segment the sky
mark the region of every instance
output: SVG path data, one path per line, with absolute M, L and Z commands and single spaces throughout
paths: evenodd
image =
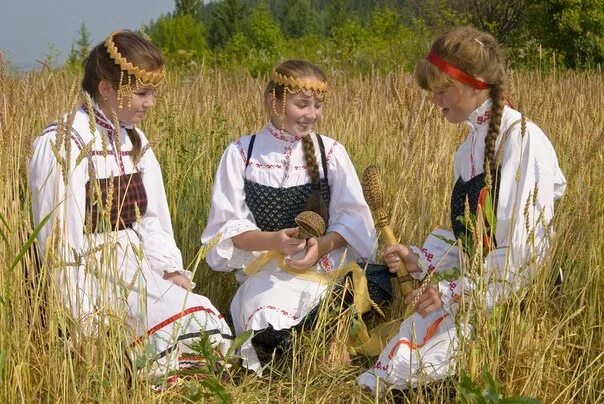
M 90 33 L 91 44 L 95 45 L 102 41 L 111 32 L 118 29 L 137 29 L 143 24 L 156 19 L 161 15 L 174 10 L 174 0 L 102 0 L 98 1 L 84 0 L 0 0 L 0 48 L 12 65 L 21 69 L 41 68 L 41 64 L 35 60 L 44 60 L 51 46 L 60 52 L 57 60 L 60 64 L 65 61 L 78 34 L 81 24 L 84 23 Z

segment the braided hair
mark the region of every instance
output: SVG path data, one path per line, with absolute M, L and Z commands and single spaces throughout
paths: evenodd
M 305 210 L 310 210 L 318 213 L 328 224 L 329 216 L 329 211 L 326 203 L 320 192 L 321 181 L 318 163 L 316 158 L 314 142 L 310 135 L 305 135 L 302 140 L 303 151 L 308 175 L 313 185 L 314 189 L 306 203 Z M 303 60 L 292 59 L 284 61 L 275 68 L 276 72 L 295 79 L 314 78 L 320 81 L 326 81 L 326 77 L 321 69 L 307 61 Z M 270 80 L 265 90 L 265 97 L 273 93 L 273 104 L 270 111 L 272 114 L 279 115 L 277 104 L 281 105 L 280 112 L 284 115 L 287 93 L 294 91 L 288 87 Z
M 493 36 L 472 27 L 463 26 L 452 29 L 435 40 L 430 50 L 450 64 L 475 78 L 479 77 L 488 84 L 489 94 L 492 101 L 488 131 L 485 140 L 485 153 L 483 167 L 485 172 L 489 170 L 494 173 L 496 167 L 495 156 L 495 147 L 500 128 L 502 114 L 505 102 L 506 78 L 504 67 L 504 61 L 499 44 Z M 429 91 L 443 89 L 451 85 L 462 85 L 457 81 L 440 70 L 428 60 L 424 59 L 417 64 L 415 71 L 415 77 L 420 87 Z

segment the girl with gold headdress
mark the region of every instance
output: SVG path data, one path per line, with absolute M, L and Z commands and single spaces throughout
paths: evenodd
M 70 311 L 78 327 L 74 332 L 92 335 L 110 318 L 123 322 L 137 363 L 148 363 L 152 374 L 164 375 L 171 371 L 194 366 L 200 359 L 191 355 L 188 347 L 192 340 L 206 332 L 218 352 L 226 353 L 232 338 L 230 330 L 220 314 L 207 298 L 191 292 L 191 273 L 184 270 L 181 254 L 175 243 L 160 167 L 145 135 L 136 126 L 155 103 L 155 92 L 164 77 L 164 60 L 160 50 L 139 34 L 127 30 L 113 33 L 91 51 L 86 61 L 82 88 L 92 97 L 79 108 L 47 127 L 35 141 L 29 167 L 29 184 L 31 189 L 34 221 L 37 225 L 50 217 L 38 235 L 40 249 L 47 265 L 51 268 L 57 296 Z
M 201 240 L 205 244 L 219 235 L 220 240 L 206 257 L 211 268 L 218 271 L 237 271 L 236 276 L 241 284 L 231 303 L 231 313 L 236 335 L 248 330 L 255 330 L 255 336 L 242 346 L 241 355 L 246 367 L 260 373 L 262 366 L 256 348 L 269 353 L 276 349 L 281 351 L 287 348 L 291 330 L 310 325 L 328 285 L 312 279 L 315 274 L 322 275 L 331 273 L 347 262 L 369 257 L 372 253 L 376 239 L 373 221 L 354 168 L 343 146 L 331 138 L 316 133 L 316 126 L 323 113 L 323 103 L 327 88 L 326 76 L 319 68 L 303 60 L 288 60 L 275 67 L 265 92 L 265 99 L 271 120 L 259 133 L 238 138 L 224 152 L 216 175 L 209 218 Z M 304 210 L 316 211 L 328 225 L 324 236 L 300 240 L 294 219 Z M 267 261 L 265 251 L 276 251 L 286 258 L 282 261 Z
M 491 35 L 469 27 L 457 27 L 435 40 L 426 58 L 418 63 L 415 74 L 420 86 L 431 93 L 431 100 L 441 111 L 445 119 L 452 123 L 466 123 L 469 127 L 468 136 L 455 153 L 454 160 L 455 181 L 450 202 L 452 231 L 439 229 L 430 234 L 421 248 L 397 245 L 384 249 L 385 262 L 396 272 L 402 258 L 412 274 L 428 277 L 427 287 L 416 289 L 405 298 L 415 312 L 402 323 L 398 333 L 386 347 L 372 368 L 359 377 L 360 384 L 375 390 L 379 379 L 382 385 L 402 389 L 444 378 L 454 372 L 460 335 L 468 339 L 472 327 L 463 319 L 455 326 L 461 295 L 477 293 L 487 310 L 510 296 L 531 280 L 548 247 L 555 200 L 563 196 L 566 180 L 559 167 L 555 151 L 542 130 L 530 121 L 523 122 L 521 113 L 506 104 L 504 63 L 498 43 Z M 465 254 L 479 258 L 477 274 L 466 270 L 461 261 Z

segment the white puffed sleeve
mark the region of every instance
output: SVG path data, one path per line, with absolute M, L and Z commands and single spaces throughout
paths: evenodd
M 244 176 L 245 164 L 234 142 L 225 151 L 220 161 L 214 183 L 212 194 L 211 206 L 207 224 L 202 234 L 201 239 L 202 244 L 217 243 L 207 254 L 206 259 L 210 267 L 217 271 L 229 271 L 243 267 L 253 259 L 259 253 L 240 250 L 234 246 L 231 238 L 245 232 L 258 229 L 252 214 L 245 201 L 244 182 Z
M 32 196 L 33 223 L 37 226 L 50 214 L 50 218 L 40 230 L 37 236 L 42 257 L 53 265 L 52 275 L 59 297 L 64 305 L 69 309 L 76 320 L 83 320 L 94 311 L 95 296 L 98 284 L 95 277 L 86 271 L 83 261 L 87 246 L 83 233 L 85 214 L 85 185 L 88 179 L 86 158 L 75 165 L 80 151 L 73 140 L 67 141 L 65 146 L 57 143 L 56 132 L 50 131 L 37 138 L 34 142 L 32 155 L 28 165 L 29 184 Z M 57 161 L 52 147 L 58 152 L 61 162 Z M 85 331 L 86 325 L 82 324 L 85 333 L 91 330 Z M 67 176 L 64 183 L 64 172 Z
M 473 290 L 479 281 L 485 291 L 485 307 L 490 308 L 502 299 L 506 299 L 515 291 L 529 282 L 536 267 L 548 250 L 550 233 L 548 225 L 553 217 L 554 201 L 562 196 L 567 182 L 559 167 L 555 152 L 550 142 L 538 127 L 529 122 L 523 138 L 521 134 L 519 125 L 511 131 L 508 142 L 504 146 L 504 152 L 501 164 L 501 178 L 498 191 L 497 218 L 495 237 L 498 246 L 488 253 L 484 261 L 484 271 L 481 279 L 473 278 L 467 274 L 454 278 L 440 279 L 437 284 L 446 308 L 450 309 L 451 299 L 456 295 Z M 452 232 L 442 230 L 438 230 L 429 235 L 421 249 L 413 246 L 412 250 L 419 256 L 420 266 L 426 269 L 435 269 L 437 274 L 454 269 L 461 271 L 460 254 Z
M 141 173 L 147 195 L 148 203 L 146 211 L 139 222 L 133 225 L 133 229 L 138 235 L 142 241 L 144 254 L 152 269 L 161 275 L 165 272 L 178 272 L 190 279 L 192 278 L 192 273 L 183 269 L 182 255 L 175 241 L 160 165 L 152 150 L 148 149 L 142 157 L 137 167 Z
M 342 145 L 335 143 L 333 155 L 329 162 L 328 171 L 328 178 L 331 190 L 329 212 L 330 216 L 329 225 L 327 231 L 339 233 L 359 257 L 369 260 L 373 254 L 377 242 L 374 224 L 370 210 L 364 198 L 360 182 L 353 165 L 346 151 Z
M 461 272 L 460 253 L 454 233 L 448 230 L 436 229 L 427 237 L 422 247 L 411 246 L 411 251 L 417 255 L 421 272 L 411 273 L 411 276 L 421 281 L 430 272 L 434 271 L 435 274 L 430 283 L 438 288 L 441 293 L 441 298 L 444 304 L 445 309 L 451 311 L 452 300 L 456 294 L 460 294 L 461 286 Z
M 485 261 L 488 287 L 487 306 L 492 305 L 527 283 L 532 278 L 534 270 L 548 249 L 551 232 L 549 225 L 554 213 L 554 201 L 563 195 L 566 185 L 566 180 L 559 167 L 555 152 L 551 144 L 540 128 L 528 121 L 524 138 L 520 132 L 520 124 L 512 130 L 507 143 L 503 145 L 504 155 L 501 165 L 501 175 L 496 216 L 497 220 L 495 238 L 498 246 L 488 254 Z

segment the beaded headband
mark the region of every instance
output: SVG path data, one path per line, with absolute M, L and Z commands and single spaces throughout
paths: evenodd
M 281 74 L 274 69 L 271 73 L 271 79 L 274 83 L 285 86 L 291 88 L 307 89 L 318 92 L 326 92 L 328 87 L 326 83 L 328 82 L 304 78 L 306 79 L 295 78 Z
M 470 86 L 476 89 L 480 90 L 489 88 L 489 84 L 483 81 L 472 76 L 453 65 L 443 59 L 438 55 L 431 50 L 426 57 L 426 60 L 436 67 L 442 72 L 448 75 L 452 78 L 462 83 Z
M 122 102 L 123 98 L 131 96 L 133 90 L 131 80 L 132 75 L 136 80 L 136 88 L 140 88 L 146 86 L 157 87 L 162 83 L 166 71 L 162 68 L 157 71 L 148 71 L 134 65 L 125 58 L 119 51 L 113 40 L 113 36 L 125 31 L 115 31 L 109 35 L 104 44 L 110 57 L 120 69 L 120 79 L 117 94 L 119 110 L 123 107 Z M 128 98 L 128 107 L 130 107 L 130 98 Z

